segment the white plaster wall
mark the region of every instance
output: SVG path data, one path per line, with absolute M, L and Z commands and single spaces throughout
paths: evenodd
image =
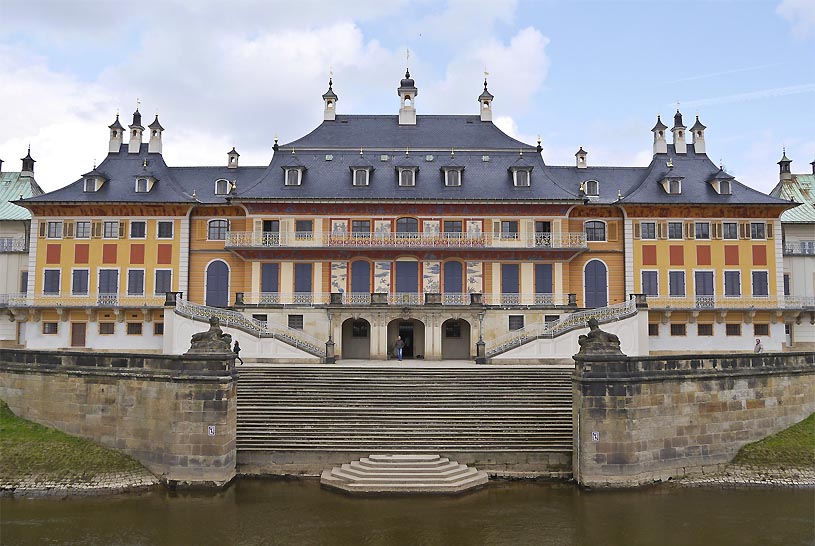
M 648 343 L 651 352 L 718 353 L 726 353 L 753 351 L 757 337 L 753 335 L 753 324 L 742 324 L 742 336 L 726 336 L 726 324 L 713 322 L 713 336 L 697 336 L 697 323 L 687 323 L 685 336 L 670 336 L 670 323 L 664 324 L 660 323 L 659 336 L 648 336 Z M 770 336 L 758 336 L 766 352 L 774 352 L 783 350 L 785 338 L 784 323 L 778 322 L 770 325 Z
M 578 337 L 588 332 L 588 327 L 571 331 L 553 339 L 539 339 L 506 352 L 493 358 L 494 362 L 541 359 L 566 359 L 570 358 L 579 351 Z M 615 334 L 620 338 L 622 352 L 629 356 L 643 356 L 648 354 L 647 342 L 642 339 L 647 333 L 647 312 L 643 311 L 634 316 L 622 320 L 600 325 L 602 330 Z
M 16 342 L 16 327 L 17 323 L 9 321 L 6 316 L 0 315 L 0 341 L 9 341 Z
M 164 336 L 153 334 L 153 322 L 143 322 L 143 335 L 126 335 L 126 323 L 115 322 L 115 333 L 110 335 L 98 335 L 98 322 L 88 322 L 86 328 L 86 343 L 84 347 L 71 347 L 70 338 L 71 325 L 70 321 L 58 321 L 58 333 L 54 335 L 42 335 L 42 323 L 29 321 L 24 324 L 25 330 L 26 348 L 33 350 L 51 350 L 55 349 L 76 350 L 87 349 L 126 352 L 130 351 L 139 352 L 161 352 L 164 344 Z

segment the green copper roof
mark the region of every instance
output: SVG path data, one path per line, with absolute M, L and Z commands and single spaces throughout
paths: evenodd
M 815 174 L 793 174 L 791 180 L 781 181 L 773 190 L 770 195 L 799 203 L 801 203 L 801 205 L 783 212 L 781 216 L 782 223 L 815 223 Z
M 44 192 L 30 176 L 22 177 L 20 172 L 2 172 L 0 175 L 0 220 L 28 220 L 32 218 L 30 212 L 26 209 L 10 202 L 21 198 L 26 198 L 40 195 Z

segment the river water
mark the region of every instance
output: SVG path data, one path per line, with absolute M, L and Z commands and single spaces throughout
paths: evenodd
M 530 482 L 493 482 L 485 489 L 460 497 L 353 498 L 321 489 L 317 481 L 240 480 L 220 493 L 175 493 L 162 490 L 133 495 L 67 499 L 0 499 L 0 542 L 3 546 L 28 545 L 137 546 L 218 545 L 457 546 L 462 545 L 646 546 L 700 545 L 723 546 L 768 545 L 790 546 L 815 544 L 815 491 L 811 489 L 712 489 L 661 487 L 625 492 L 585 492 L 569 484 Z

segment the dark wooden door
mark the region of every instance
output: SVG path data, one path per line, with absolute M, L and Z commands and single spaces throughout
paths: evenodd
M 217 260 L 209 264 L 206 273 L 206 305 L 216 307 L 226 307 L 229 303 L 229 268 L 223 261 Z
M 585 272 L 585 307 L 590 308 L 604 307 L 608 305 L 608 299 L 607 292 L 608 288 L 607 277 L 607 270 L 605 264 L 598 260 L 592 260 L 586 265 Z

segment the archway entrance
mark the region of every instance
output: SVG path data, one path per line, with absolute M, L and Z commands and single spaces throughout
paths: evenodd
M 217 260 L 210 263 L 206 270 L 206 287 L 205 292 L 206 296 L 205 303 L 207 306 L 220 307 L 227 307 L 229 304 L 229 269 L 226 263 L 220 260 Z
M 424 358 L 425 352 L 425 326 L 421 321 L 414 319 L 395 319 L 388 324 L 387 333 L 388 331 L 388 354 L 391 359 L 393 355 L 393 350 L 397 336 L 401 336 L 404 343 L 403 358 Z
M 449 360 L 468 360 L 472 357 L 470 349 L 471 329 L 470 325 L 466 320 L 460 319 L 449 319 L 442 324 L 442 329 L 441 333 L 442 359 Z
M 370 323 L 364 319 L 348 319 L 342 323 L 342 342 L 341 357 L 344 359 L 370 359 L 370 348 L 371 332 Z

